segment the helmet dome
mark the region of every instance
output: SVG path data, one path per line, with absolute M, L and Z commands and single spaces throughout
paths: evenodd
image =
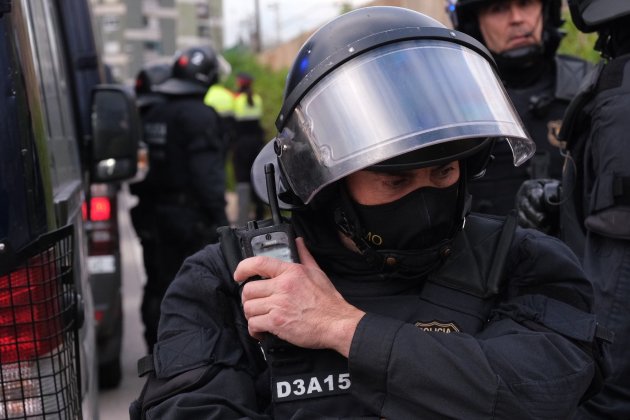
M 295 204 L 308 205 L 327 186 L 354 172 L 368 168 L 374 170 L 404 170 L 476 157 L 481 164 L 474 171 L 483 171 L 492 144 L 497 139 L 507 139 L 513 149 L 515 164 L 521 164 L 534 153 L 534 147 L 496 74 L 493 61 L 487 50 L 470 36 L 447 28 L 436 20 L 417 12 L 397 7 L 366 7 L 344 14 L 319 29 L 302 46 L 288 75 L 282 108 L 276 122 L 279 133 L 262 151 L 254 164 L 252 180 L 258 194 L 265 199 L 265 193 L 262 166 L 273 161 L 279 166 L 281 176 L 280 197 Z
M 612 0 L 569 0 L 568 2 L 572 18 L 574 23 L 578 29 L 584 32 L 593 32 L 597 30 L 607 23 L 625 16 L 630 15 L 630 2 L 626 1 Z
M 171 76 L 171 65 L 167 63 L 151 63 L 153 64 L 148 64 L 141 69 L 136 76 L 134 89 L 136 94 L 137 105 L 142 108 L 153 104 L 160 101 L 162 95 L 156 92 L 155 87 L 168 80 Z
M 213 48 L 209 46 L 198 46 L 187 49 L 176 55 L 175 60 L 172 66 L 172 73 L 171 77 L 159 86 L 158 90 L 163 93 L 179 95 L 194 94 L 205 94 L 209 87 L 218 81 L 220 70 L 220 63 L 219 56 Z

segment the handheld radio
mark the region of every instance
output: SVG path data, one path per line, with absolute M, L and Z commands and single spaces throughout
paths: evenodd
M 267 191 L 272 218 L 271 220 L 257 221 L 251 221 L 247 223 L 246 227 L 237 231 L 239 237 L 244 258 L 260 255 L 274 257 L 289 262 L 299 262 L 298 254 L 295 242 L 295 235 L 292 227 L 289 223 L 283 222 L 280 212 L 276 190 L 274 167 L 272 163 L 268 163 L 264 166 Z

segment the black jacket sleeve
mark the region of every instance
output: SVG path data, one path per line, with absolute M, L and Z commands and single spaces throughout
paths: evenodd
M 198 386 L 176 393 L 148 410 L 147 419 L 217 419 L 240 418 L 263 419 L 268 417 L 257 413 L 264 411 L 260 395 L 256 390 L 256 381 L 259 373 L 251 361 L 252 357 L 262 357 L 262 353 L 254 354 L 245 337 L 239 336 L 239 332 L 247 332 L 244 319 L 235 308 L 238 303 L 238 292 L 224 263 L 218 245 L 210 245 L 186 260 L 167 292 L 162 305 L 158 336 L 154 357 L 157 377 L 171 380 L 193 369 L 201 367 L 211 371 Z

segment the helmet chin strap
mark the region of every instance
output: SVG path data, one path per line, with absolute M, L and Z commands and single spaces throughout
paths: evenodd
M 542 57 L 544 52 L 542 46 L 538 44 L 529 45 L 513 49 L 498 54 L 492 53 L 495 59 L 499 68 L 514 68 L 512 69 L 520 68 L 521 70 L 534 64 Z
M 500 76 L 508 86 L 525 86 L 529 85 L 535 81 L 545 69 L 544 49 L 541 45 L 535 44 L 514 49 L 498 54 L 492 53 L 498 67 Z
M 354 206 L 343 181 L 338 183 L 339 197 L 337 204 L 334 208 L 333 213 L 334 221 L 339 230 L 353 242 L 360 253 L 372 267 L 381 270 L 384 266 L 384 257 L 369 245 L 363 234 L 363 229 L 360 224 L 358 217 L 354 211 Z

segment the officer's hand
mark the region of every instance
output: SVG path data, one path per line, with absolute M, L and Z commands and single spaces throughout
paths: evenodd
M 308 348 L 327 348 L 335 350 L 347 357 L 354 332 L 364 313 L 344 300 L 340 293 L 336 290 L 326 275 L 319 267 L 305 246 L 302 238 L 296 240 L 301 264 L 289 263 L 275 258 L 259 256 L 246 259 L 239 264 L 234 274 L 235 281 L 240 282 L 257 275 L 266 279 L 249 282 L 243 286 L 241 297 L 250 335 L 261 340 L 265 333 L 270 333 L 297 346 Z
M 515 206 L 517 211 L 519 225 L 526 228 L 534 228 L 548 234 L 556 234 L 559 227 L 559 215 L 560 181 L 553 179 L 534 179 L 523 182 L 517 193 Z

